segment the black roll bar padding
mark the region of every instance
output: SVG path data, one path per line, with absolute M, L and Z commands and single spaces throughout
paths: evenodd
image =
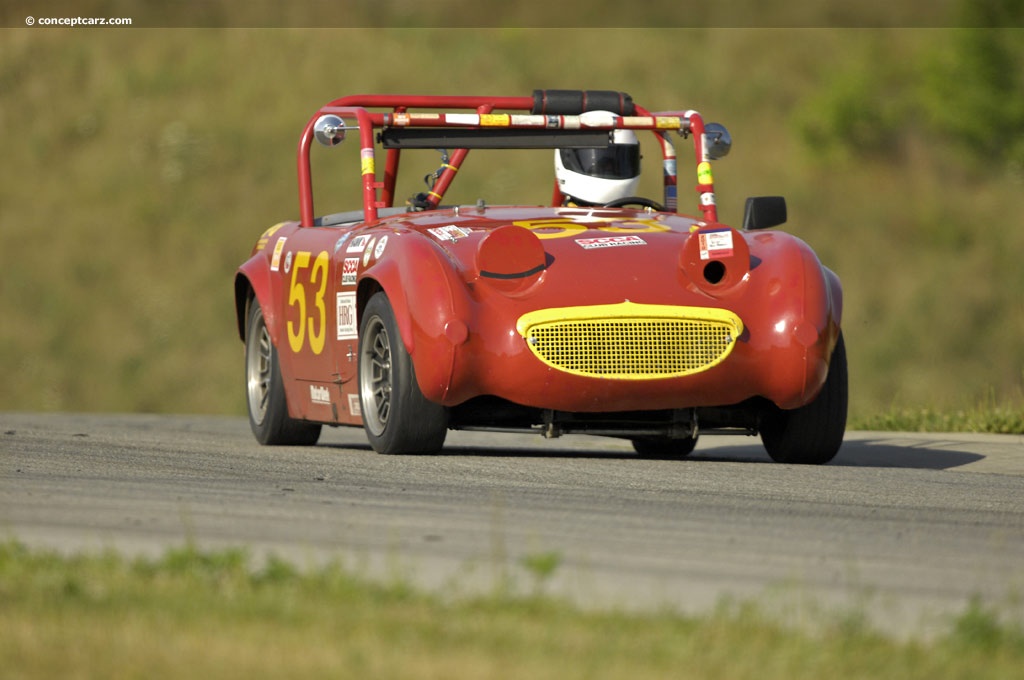
M 623 116 L 635 116 L 635 106 L 631 96 L 623 92 L 600 90 L 538 90 L 533 91 L 533 106 L 531 113 L 535 115 L 577 115 L 590 111 L 608 111 Z

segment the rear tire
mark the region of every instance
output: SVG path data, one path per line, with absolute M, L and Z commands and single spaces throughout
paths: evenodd
M 446 438 L 448 422 L 448 410 L 443 406 L 427 400 L 419 388 L 411 358 L 402 340 L 392 308 L 386 295 L 380 291 L 370 299 L 363 313 L 360 325 L 359 354 L 359 387 L 364 428 L 373 449 L 381 454 L 411 454 L 434 453 L 440 451 Z
M 257 440 L 263 445 L 313 445 L 318 441 L 321 431 L 321 425 L 290 418 L 276 348 L 273 343 L 258 300 L 253 298 L 247 320 L 245 354 L 248 411 L 250 426 Z
M 844 339 L 841 332 L 831 358 L 828 376 L 818 396 L 808 404 L 793 410 L 783 410 L 773 406 L 762 418 L 760 429 L 762 441 L 770 457 L 776 462 L 796 464 L 823 464 L 831 461 L 838 452 L 844 437 L 847 416 L 848 394 L 848 370 Z

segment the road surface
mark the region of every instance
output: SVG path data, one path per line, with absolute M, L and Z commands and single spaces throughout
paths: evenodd
M 725 601 L 752 601 L 797 624 L 863 610 L 876 627 L 899 634 L 924 635 L 942 628 L 975 597 L 1022 621 L 1024 616 L 1024 436 L 919 434 L 852 432 L 831 465 L 806 467 L 772 464 L 755 437 L 703 437 L 692 457 L 677 462 L 634 457 L 627 442 L 577 436 L 548 441 L 536 436 L 452 432 L 441 456 L 381 456 L 371 452 L 360 429 L 328 429 L 317 447 L 261 447 L 254 442 L 244 418 L 217 417 L 0 413 L 0 536 L 66 552 L 112 548 L 134 555 L 155 555 L 190 542 L 204 549 L 246 546 L 256 562 L 271 553 L 310 568 L 332 559 L 374 579 L 402 579 L 453 597 L 510 586 L 529 593 L 539 588 L 587 607 L 634 609 L 670 608 L 697 614 Z M 531 558 L 557 565 L 548 578 L 529 565 Z

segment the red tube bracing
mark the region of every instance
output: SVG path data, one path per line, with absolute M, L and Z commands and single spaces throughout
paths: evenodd
M 367 222 L 376 222 L 379 208 L 391 207 L 395 199 L 394 190 L 400 155 L 400 149 L 389 148 L 381 181 L 377 180 L 375 132 L 387 128 L 450 128 L 464 130 L 494 131 L 500 136 L 504 130 L 567 131 L 596 131 L 617 129 L 646 130 L 656 134 L 663 158 L 664 203 L 667 210 L 674 212 L 678 209 L 676 153 L 668 133 L 692 134 L 698 177 L 697 191 L 700 210 L 706 223 L 716 223 L 718 218 L 708 156 L 705 146 L 703 118 L 694 111 L 652 113 L 634 103 L 627 93 L 610 91 L 536 90 L 531 97 L 357 95 L 338 99 L 321 108 L 308 122 L 299 141 L 297 166 L 299 189 L 300 224 L 305 227 L 313 225 L 315 217 L 309 155 L 315 124 L 321 115 L 333 114 L 355 124 L 359 131 L 360 163 L 364 217 Z M 427 201 L 433 207 L 439 205 L 471 147 L 469 141 L 466 148 L 457 148 L 428 194 Z M 587 116 L 595 111 L 611 111 L 616 117 Z M 556 204 L 560 197 L 556 187 L 552 200 Z M 435 113 L 445 108 L 451 112 Z

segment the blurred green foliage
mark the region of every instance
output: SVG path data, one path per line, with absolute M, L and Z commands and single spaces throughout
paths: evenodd
M 1008 166 L 1017 174 L 1024 173 L 1024 76 L 1024 0 L 978 0 L 958 5 L 957 18 L 963 27 L 941 32 L 939 39 L 929 40 L 906 60 L 893 60 L 880 43 L 893 37 L 891 32 L 879 32 L 865 40 L 862 50 L 847 57 L 829 76 L 829 86 L 814 94 L 798 117 L 799 129 L 806 142 L 830 155 L 890 157 L 901 152 L 901 140 L 910 135 L 923 134 L 931 141 L 948 143 L 977 164 Z
M 954 123 L 990 132 L 1005 157 L 981 164 L 973 134 L 941 127 L 950 123 L 924 105 L 941 102 L 942 68 L 968 68 L 972 62 L 954 50 L 978 50 L 980 64 L 1020 63 L 1021 32 L 1014 31 L 787 29 L 436 29 L 254 30 L 36 29 L 4 30 L 0 41 L 0 125 L 5 132 L 5 161 L 0 169 L 0 354 L 4 378 L 0 409 L 243 413 L 242 354 L 231 303 L 233 274 L 265 227 L 298 214 L 294 152 L 302 127 L 319 105 L 342 95 L 364 92 L 527 94 L 535 88 L 623 89 L 652 110 L 694 108 L 731 128 L 734 150 L 715 170 L 721 218 L 737 224 L 746 195 L 785 194 L 790 204 L 789 230 L 809 242 L 845 283 L 844 325 L 851 365 L 851 410 L 855 419 L 903 409 L 957 409 L 991 398 L 1014 409 L 1024 403 L 1024 271 L 1019 262 L 1024 250 L 1024 173 L 1010 152 L 1022 137 L 1013 105 L 975 93 L 949 106 Z M 550 157 L 495 157 L 473 152 L 460 174 L 461 200 L 546 202 L 550 196 Z M 318 205 L 332 211 L 355 183 L 332 155 L 314 158 Z M 1023 70 L 995 68 L 990 88 L 1009 93 Z M 657 196 L 659 173 L 648 163 L 645 193 Z M 986 40 L 1001 47 L 984 57 Z

